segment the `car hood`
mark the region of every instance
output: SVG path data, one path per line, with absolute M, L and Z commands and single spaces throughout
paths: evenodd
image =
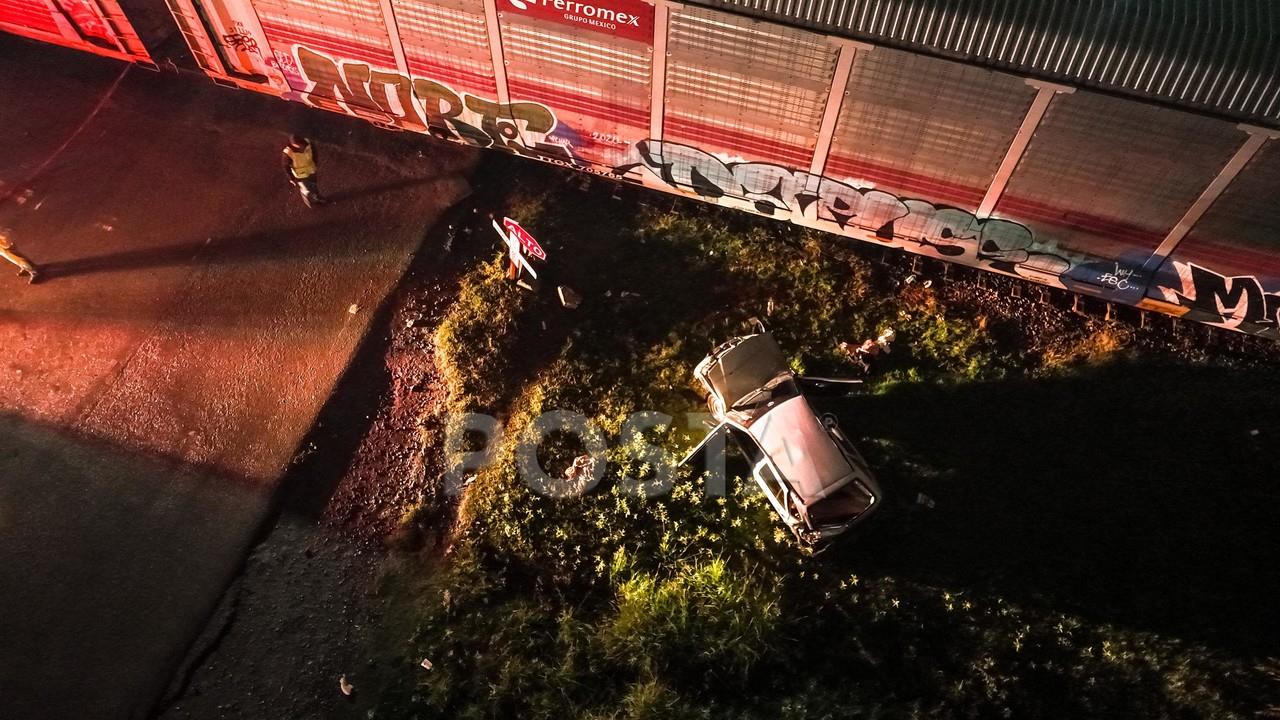
M 730 347 L 705 359 L 699 366 L 700 373 L 711 388 L 723 401 L 727 409 L 733 408 L 741 400 L 767 385 L 779 375 L 790 372 L 785 358 L 772 336 L 766 333 L 743 337 Z

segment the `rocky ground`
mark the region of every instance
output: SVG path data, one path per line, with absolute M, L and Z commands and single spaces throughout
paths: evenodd
M 470 216 L 472 201 L 466 201 L 436 227 L 415 259 L 400 288 L 381 311 L 372 332 L 295 459 L 282 492 L 279 519 L 254 550 L 200 641 L 196 644 L 163 703 L 158 717 L 178 719 L 293 717 L 363 717 L 362 674 L 371 669 L 362 646 L 378 617 L 377 581 L 387 545 L 396 543 L 402 517 L 428 499 L 428 478 L 438 471 L 436 457 L 427 451 L 440 425 L 435 410 L 443 398 L 434 371 L 431 335 L 455 293 L 460 268 L 488 246 L 454 244 L 463 234 L 452 229 L 463 212 Z M 355 689 L 349 697 L 341 692 L 339 679 L 345 676 Z M 420 545 L 425 539 L 415 536 L 404 541 Z

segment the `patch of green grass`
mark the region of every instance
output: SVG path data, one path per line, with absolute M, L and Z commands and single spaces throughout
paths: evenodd
M 704 430 L 685 425 L 685 414 L 703 410 L 690 370 L 713 344 L 746 331 L 748 318 L 759 318 L 774 332 L 797 371 L 849 374 L 853 366 L 838 348 L 893 327 L 898 339 L 884 369 L 869 380 L 866 397 L 836 408 L 854 438 L 876 426 L 884 436 L 862 444 L 891 493 L 921 486 L 942 493 L 970 477 L 1019 492 L 1026 466 L 990 462 L 1002 445 L 983 446 L 983 427 L 1000 422 L 994 406 L 957 435 L 970 444 L 928 441 L 930 401 L 1041 370 L 992 338 L 983 319 L 946 305 L 932 289 L 885 284 L 867 261 L 829 236 L 771 225 L 736 213 L 633 211 L 556 189 L 523 197 L 519 218 L 543 240 L 564 281 L 583 292 L 583 306 L 572 312 L 509 287 L 496 260 L 472 270 L 436 339 L 453 410 L 482 410 L 502 416 L 507 431 L 493 464 L 479 471 L 461 505 L 451 554 L 444 565 L 419 570 L 406 558 L 387 579 L 392 634 L 411 641 L 386 651 L 394 667 L 431 656 L 437 670 L 418 682 L 395 674 L 373 717 L 670 718 L 1242 717 L 1280 696 L 1248 663 L 1200 645 L 1060 610 L 1034 597 L 1010 598 L 995 584 L 950 582 L 921 557 L 946 556 L 963 532 L 906 537 L 914 515 L 891 516 L 891 530 L 871 531 L 846 549 L 818 559 L 802 556 L 751 482 L 731 478 L 728 497 L 709 497 L 700 478 L 677 472 L 668 491 L 648 498 L 636 488 L 676 461 Z M 605 479 L 584 495 L 560 499 L 533 492 L 517 470 L 516 444 L 535 416 L 556 408 L 588 416 L 612 444 Z M 1024 507 L 1004 508 L 993 495 L 953 522 L 958 526 L 1009 523 Z M 576 441 L 557 435 L 539 453 L 544 469 L 558 475 L 581 450 Z M 629 414 L 652 409 L 674 417 L 672 428 L 624 432 Z M 1108 340 L 1065 355 L 1098 357 L 1116 350 Z M 895 424 L 896 403 L 914 413 Z M 946 427 L 963 427 L 964 418 L 948 417 Z
M 708 684 L 745 677 L 751 667 L 776 644 L 780 617 L 779 598 L 753 574 L 734 572 L 720 557 L 679 563 L 667 578 L 633 570 L 624 554 L 617 554 L 613 566 L 617 598 L 613 614 L 599 629 L 604 647 L 610 658 L 647 676 L 662 675 L 703 678 Z
M 493 409 L 503 397 L 505 377 L 516 335 L 529 303 L 529 297 L 512 286 L 506 279 L 502 256 L 482 265 L 464 277 L 456 300 L 435 333 L 437 366 L 449 391 L 451 414 Z

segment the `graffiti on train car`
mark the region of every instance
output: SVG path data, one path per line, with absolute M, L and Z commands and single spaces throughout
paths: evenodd
M 1165 301 L 1188 309 L 1187 318 L 1206 323 L 1250 332 L 1273 338 L 1280 338 L 1280 292 L 1268 292 L 1256 276 L 1225 276 L 1191 262 L 1172 261 L 1172 270 L 1176 277 L 1176 288 L 1159 282 L 1156 287 Z
M 704 199 L 852 237 L 875 240 L 904 249 L 1134 305 L 1139 304 L 1153 285 L 1152 296 L 1186 309 L 1186 318 L 1280 339 L 1280 293 L 1268 293 L 1260 280 L 1251 276 L 1227 277 L 1191 263 L 1172 262 L 1179 287 L 1157 286 L 1143 267 L 1150 254 L 1138 253 L 1117 258 L 1064 251 L 1020 222 L 1003 218 L 979 218 L 971 211 L 892 193 L 768 162 L 728 161 L 692 145 L 653 139 L 636 142 L 630 160 L 614 168 L 599 169 L 575 157 L 570 144 L 552 141 L 554 133 L 566 131 L 551 108 L 535 101 L 500 102 L 455 90 L 438 81 L 374 68 L 364 62 L 340 61 L 296 45 L 297 68 L 309 87 L 301 96 L 313 106 L 415 130 L 430 129 L 433 133 L 481 147 L 493 148 L 593 172 L 634 179 L 643 172 L 668 187 L 691 192 Z
M 546 160 L 575 164 L 574 154 L 567 146 L 546 141 L 559 125 L 555 113 L 544 104 L 528 101 L 517 101 L 504 104 L 468 93 L 456 91 L 441 82 L 419 77 L 412 79 L 396 72 L 377 69 L 364 62 L 338 61 L 303 46 L 295 46 L 297 66 L 310 88 L 302 94 L 307 103 L 319 108 L 358 116 L 375 122 L 392 124 L 411 130 L 429 129 L 433 134 L 444 135 L 480 147 L 497 149 Z
M 784 215 L 794 221 L 851 236 L 869 236 L 886 243 L 911 242 L 949 261 L 979 265 L 1040 281 L 1058 283 L 1074 264 L 1051 248 L 1040 246 L 1028 226 L 1005 219 L 979 218 L 969 211 L 912 198 L 904 198 L 875 188 L 862 188 L 825 176 L 763 162 L 725 162 L 707 152 L 685 144 L 650 139 L 636 143 L 636 160 L 614 169 L 621 175 L 647 169 L 671 187 L 690 189 L 702 198 L 719 201 L 737 201 L 760 213 L 773 216 Z M 1115 268 L 1131 280 L 1136 267 Z M 1075 278 L 1096 283 L 1101 293 L 1108 290 L 1097 278 Z
M 252 53 L 262 55 L 257 41 L 249 31 L 244 27 L 242 23 L 237 23 L 235 29 L 231 32 L 227 33 L 222 36 L 222 40 L 224 45 L 229 48 L 241 52 Z

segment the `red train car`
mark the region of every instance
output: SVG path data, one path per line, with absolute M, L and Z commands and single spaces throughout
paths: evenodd
M 150 64 L 151 58 L 117 0 L 0 0 L 0 30 L 125 60 Z
M 806 3 L 765 0 L 167 0 L 168 9 L 200 69 L 218 80 L 394 127 L 519 154 L 871 242 L 1271 338 L 1280 338 L 1280 50 L 1280 11 L 1266 0 L 1242 0 L 1229 7 L 1181 0 L 1141 6 L 1023 0 L 963 8 L 941 0 L 816 0 Z M 101 52 L 105 26 L 119 39 L 126 21 L 92 24 L 114 0 L 78 0 L 99 8 L 79 26 L 64 0 L 0 0 L 0 27 Z M 120 38 L 115 55 L 143 59 Z

